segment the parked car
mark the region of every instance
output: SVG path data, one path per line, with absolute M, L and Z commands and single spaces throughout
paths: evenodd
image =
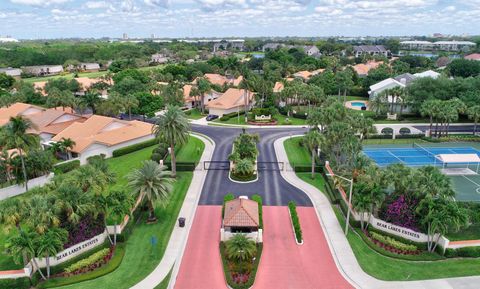
M 208 115 L 206 118 L 207 121 L 211 121 L 217 119 L 218 117 L 218 115 Z

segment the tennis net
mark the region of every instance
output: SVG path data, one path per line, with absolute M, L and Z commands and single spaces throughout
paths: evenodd
M 432 153 L 422 146 L 419 145 L 414 142 L 413 145 L 414 148 L 421 151 L 427 155 L 432 157 L 435 158 L 436 158 L 435 154 Z

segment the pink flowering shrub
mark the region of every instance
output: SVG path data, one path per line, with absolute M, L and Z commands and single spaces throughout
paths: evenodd
M 415 213 L 416 207 L 419 201 L 414 198 L 406 198 L 404 194 L 399 196 L 392 196 L 392 199 L 387 199 L 386 204 L 383 208 L 381 213 L 381 217 L 384 221 L 403 227 L 416 231 L 419 231 L 418 227 L 419 228 Z

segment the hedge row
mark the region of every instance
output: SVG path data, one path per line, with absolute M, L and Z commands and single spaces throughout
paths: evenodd
M 230 271 L 228 267 L 228 262 L 226 256 L 225 250 L 225 246 L 224 242 L 220 242 L 220 252 L 222 260 L 223 268 L 225 277 L 227 281 L 228 286 L 233 289 L 248 289 L 252 287 L 254 283 L 255 279 L 262 253 L 263 249 L 263 244 L 258 242 L 257 246 L 257 253 L 252 270 L 250 273 L 249 279 L 246 283 L 242 284 L 238 284 L 233 281 Z
M 426 136 L 424 135 L 426 134 L 410 134 L 398 135 L 398 133 L 395 137 L 395 139 L 420 139 Z M 368 139 L 392 139 L 392 135 L 388 134 L 378 134 L 376 135 L 372 135 L 368 136 Z
M 299 218 L 296 210 L 296 206 L 295 202 L 291 201 L 288 203 L 288 207 L 290 211 L 291 218 L 295 233 L 296 239 L 298 243 L 302 243 L 303 241 L 302 230 L 299 222 Z
M 251 197 L 252 200 L 257 202 L 258 204 L 259 222 L 260 223 L 259 226 L 260 229 L 263 229 L 263 201 L 261 196 L 256 194 Z
M 75 169 L 80 167 L 80 160 L 75 160 L 71 161 L 60 163 L 54 166 L 54 171 L 56 174 L 59 173 L 66 173 L 71 171 Z
M 112 156 L 114 157 L 118 157 L 124 155 L 143 149 L 154 145 L 158 143 L 158 140 L 156 139 L 152 139 L 147 141 L 128 146 L 113 151 Z
M 416 251 L 419 249 L 414 245 L 406 244 L 396 240 L 390 237 L 371 231 L 369 233 L 372 238 L 386 245 L 388 245 L 396 249 L 404 251 Z
M 480 246 L 475 246 L 477 247 L 467 247 L 455 249 L 447 248 L 445 251 L 445 255 L 447 258 L 460 257 L 469 257 L 476 258 L 480 257 Z
M 220 118 L 219 120 L 222 121 L 227 121 L 232 118 L 237 116 L 240 115 L 240 116 L 245 114 L 245 112 L 241 111 L 238 113 L 239 112 L 228 113 L 230 114 L 225 114 L 221 117 Z
M 71 265 L 63 270 L 67 273 L 71 273 L 78 270 L 91 265 L 101 260 L 106 256 L 109 254 L 110 250 L 111 249 L 105 248 L 93 254 L 88 257 L 77 262 Z
M 257 176 L 257 175 L 254 174 L 250 175 L 242 175 L 236 174 L 233 172 L 231 172 L 230 175 L 231 179 L 235 181 L 243 182 L 247 182 L 256 180 Z

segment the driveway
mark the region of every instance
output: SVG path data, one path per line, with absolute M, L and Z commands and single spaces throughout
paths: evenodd
M 289 201 L 295 201 L 298 205 L 307 206 L 312 206 L 310 199 L 302 191 L 285 181 L 278 170 L 268 170 L 260 172 L 258 181 L 247 184 L 241 184 L 230 181 L 227 170 L 212 170 L 208 172 L 207 176 L 200 200 L 200 205 L 219 205 L 223 204 L 223 198 L 226 193 L 232 193 L 236 196 L 245 195 L 250 196 L 254 194 L 258 194 L 262 196 L 264 205 L 277 206 L 286 206 Z M 207 135 L 215 141 L 216 145 L 212 160 L 215 161 L 227 161 L 228 157 L 231 153 L 233 140 L 242 132 L 242 128 L 236 128 L 192 125 L 193 131 Z M 260 136 L 260 143 L 258 144 L 259 154 L 258 161 L 276 162 L 277 161 L 273 145 L 274 141 L 279 138 L 285 136 L 303 133 L 307 129 L 297 128 L 248 128 L 247 133 L 258 133 Z
M 175 288 L 183 289 L 226 288 L 219 250 L 222 206 L 198 206 L 194 221 L 192 225 L 175 284 Z
M 254 287 L 256 289 L 267 289 L 271 288 L 280 289 L 304 289 L 309 288 L 313 289 L 328 288 L 353 288 L 343 277 L 337 269 L 315 211 L 313 207 L 298 207 L 297 210 L 303 232 L 304 244 L 300 246 L 296 244 L 287 207 L 275 207 L 265 206 L 263 210 L 264 228 L 264 248 Z

